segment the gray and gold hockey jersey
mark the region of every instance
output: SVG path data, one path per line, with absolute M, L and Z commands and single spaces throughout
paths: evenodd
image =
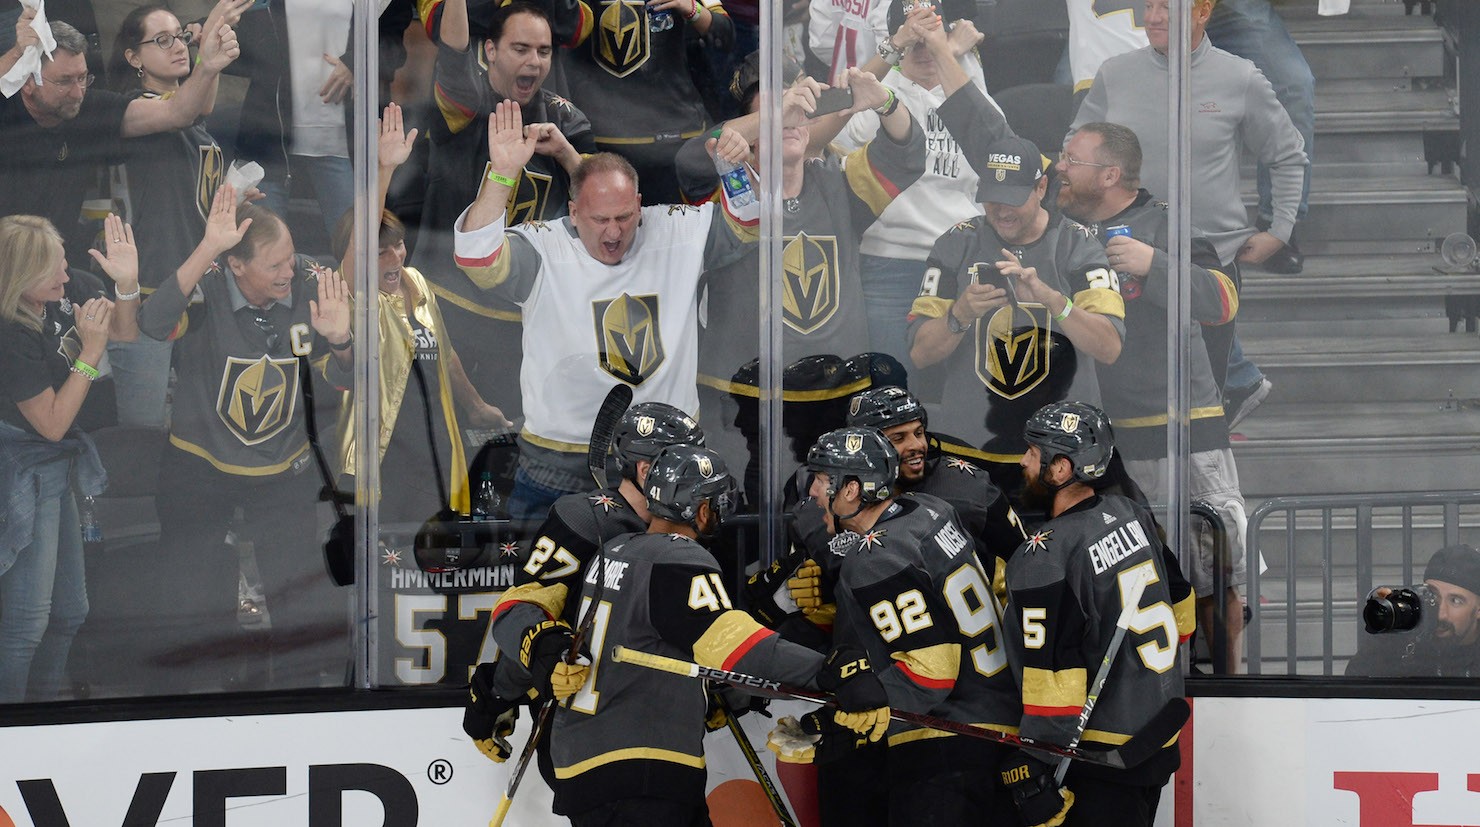
M 990 574 L 983 568 L 951 505 L 927 494 L 913 494 L 894 500 L 875 525 L 862 535 L 843 561 L 836 596 L 835 642 L 865 648 L 888 694 L 891 707 L 1011 732 L 1019 717 L 1019 698 L 1003 643 L 1000 610 L 992 591 Z M 930 753 L 959 749 L 962 738 L 897 722 L 891 723 L 888 738 L 891 756 L 908 755 L 912 761 L 929 760 Z
M 1163 544 L 1149 512 L 1122 496 L 1103 494 L 1090 497 L 1044 524 L 1019 547 L 1008 564 L 1007 640 L 1022 687 L 1021 735 L 1056 743 L 1068 743 L 1076 728 L 1090 683 L 1102 662 L 1132 580 L 1151 576 L 1081 740 L 1086 746 L 1115 746 L 1126 742 L 1171 699 L 1184 695 L 1178 645 L 1192 634 L 1195 624 L 1194 596 L 1175 559 Z
M 705 766 L 702 746 L 706 705 L 703 682 L 609 659 L 608 654 L 616 645 L 801 685 L 812 685 L 823 655 L 782 640 L 743 612 L 733 609 L 715 559 L 697 542 L 681 535 L 648 533 L 620 538 L 608 544 L 603 555 L 585 569 L 580 613 L 595 596 L 597 577 L 604 579 L 589 640 L 593 661 L 585 687 L 556 711 L 551 741 L 557 796 L 568 813 L 576 814 L 619 798 L 652 797 L 699 804 L 704 798 Z

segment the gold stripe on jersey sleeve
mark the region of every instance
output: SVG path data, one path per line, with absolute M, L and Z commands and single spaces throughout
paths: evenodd
M 959 643 L 942 643 L 920 649 L 890 653 L 890 657 L 899 662 L 912 674 L 921 678 L 932 681 L 954 681 L 959 675 L 961 647 Z
M 1073 296 L 1074 305 L 1082 310 L 1123 319 L 1125 315 L 1124 299 L 1117 291 L 1101 288 L 1090 288 L 1079 292 Z
M 810 390 L 784 390 L 782 396 L 784 402 L 812 402 L 849 397 L 869 387 L 872 380 L 868 377 L 833 388 Z M 732 381 L 699 373 L 698 383 L 736 396 L 758 399 L 760 394 L 756 386 Z
M 913 300 L 910 310 L 910 316 L 923 316 L 929 318 L 944 318 L 954 303 L 954 300 L 928 296 L 920 296 Z
M 428 284 L 432 292 L 441 300 L 445 301 L 473 314 L 500 321 L 517 322 L 522 322 L 522 315 L 517 312 L 498 310 L 486 307 L 450 291 L 439 285 L 429 281 Z
M 1083 734 L 1082 741 L 1088 741 L 1115 746 L 1123 745 L 1131 740 L 1131 735 L 1093 729 L 1086 729 Z M 1164 747 L 1173 745 L 1179 740 L 1180 732 L 1163 744 Z
M 1005 607 L 1008 603 L 1009 593 L 1005 582 L 1006 560 L 998 555 L 995 559 L 994 570 L 992 580 L 992 589 L 1000 604 Z
M 1240 300 L 1237 288 L 1232 279 L 1219 269 L 1211 268 L 1208 270 L 1213 276 L 1217 284 L 1223 309 L 1223 315 L 1221 319 L 1209 322 L 1211 324 L 1224 324 L 1235 319 L 1240 308 Z
M 948 737 L 956 737 L 955 733 L 921 727 L 887 737 L 890 746 L 932 739 Z M 974 722 L 970 725 L 983 729 L 1015 735 L 1019 732 L 1018 727 Z
M 1195 593 L 1189 590 L 1188 595 L 1173 606 L 1173 611 L 1177 626 L 1179 640 L 1186 641 L 1196 631 L 1197 623 L 1196 598 Z
M 730 211 L 725 200 L 721 198 L 715 205 L 716 211 L 722 216 L 731 234 L 743 243 L 753 243 L 759 240 L 760 234 L 758 219 L 747 223 L 733 215 Z
M 489 256 L 477 259 L 470 259 L 455 257 L 456 264 L 475 285 L 482 289 L 487 290 L 494 288 L 506 281 L 510 275 L 512 255 L 510 251 L 508 239 L 506 235 Z
M 766 629 L 748 614 L 738 610 L 729 610 L 720 614 L 693 645 L 694 662 L 713 668 L 728 668 L 727 661 L 735 650 L 750 641 L 757 633 Z
M 1085 668 L 1074 668 L 1056 671 L 1025 666 L 1022 677 L 1022 693 L 1025 706 L 1052 708 L 1082 708 L 1087 694 L 1086 672 Z
M 870 145 L 866 144 L 849 155 L 844 161 L 844 173 L 853 193 L 866 204 L 874 215 L 880 215 L 899 194 L 899 190 L 876 170 L 869 157 Z
M 598 755 L 567 767 L 555 767 L 555 774 L 558 779 L 570 779 L 598 767 L 626 760 L 647 760 L 662 761 L 701 769 L 705 767 L 704 758 L 675 751 L 645 747 L 635 747 L 616 750 Z
M 497 616 L 505 605 L 516 602 L 528 603 L 539 607 L 551 618 L 561 617 L 568 594 L 567 585 L 560 583 L 545 585 L 531 582 L 506 590 L 494 606 L 492 615 Z
M 1022 453 L 1009 454 L 991 453 L 959 443 L 948 442 L 944 440 L 938 440 L 943 452 L 958 455 L 970 459 L 977 459 L 990 462 L 1017 465 L 1022 457 Z
M 306 443 L 288 459 L 272 465 L 257 467 L 240 466 L 219 460 L 202 447 L 187 441 L 172 433 L 169 437 L 170 443 L 182 450 L 205 460 L 218 470 L 236 476 L 272 476 L 286 471 L 308 451 L 309 447 Z
M 440 85 L 434 84 L 434 100 L 450 132 L 457 134 L 464 130 L 472 121 L 476 114 L 474 111 L 449 98 L 443 91 Z
M 1168 424 L 1168 417 L 1164 414 L 1152 416 L 1142 417 L 1129 417 L 1115 420 L 1114 425 L 1119 428 L 1158 427 Z M 1190 419 L 1197 419 L 1220 418 L 1224 417 L 1224 409 L 1221 405 L 1192 408 Z

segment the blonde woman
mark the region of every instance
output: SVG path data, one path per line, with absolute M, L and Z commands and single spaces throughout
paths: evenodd
M 105 254 L 89 250 L 98 267 L 113 280 L 117 301 L 109 299 L 96 281 L 68 276 L 62 237 L 47 219 L 34 216 L 16 215 L 0 219 L 0 361 L 7 366 L 0 374 L 0 502 L 7 504 L 9 520 L 0 528 L 0 703 L 53 700 L 58 696 L 71 643 L 88 612 L 78 508 L 72 486 L 74 475 L 84 496 L 100 494 L 105 480 L 95 447 L 75 425 L 109 339 L 128 340 L 137 337 L 138 269 L 132 229 L 114 215 L 104 220 Z

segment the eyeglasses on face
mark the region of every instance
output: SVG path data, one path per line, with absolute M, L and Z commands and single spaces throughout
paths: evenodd
M 84 90 L 90 87 L 95 81 L 95 75 L 91 74 L 85 74 L 87 75 L 49 79 L 42 75 L 43 84 L 52 84 L 63 87 L 76 86 Z
M 151 42 L 163 50 L 169 50 L 177 39 L 188 46 L 193 40 L 194 36 L 193 32 L 187 30 L 183 30 L 175 33 L 163 32 L 154 37 L 136 44 L 141 46 Z
M 1109 164 L 1099 163 L 1078 159 L 1074 157 L 1066 152 L 1060 152 L 1058 157 L 1061 162 L 1076 166 L 1086 166 L 1100 168 L 1109 168 L 1117 165 Z

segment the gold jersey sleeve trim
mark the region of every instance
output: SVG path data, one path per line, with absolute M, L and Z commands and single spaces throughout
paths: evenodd
M 1086 671 L 1083 667 L 1055 671 L 1025 666 L 1022 677 L 1022 689 L 1024 705 L 1050 708 L 1083 707 L 1087 694 Z
M 286 471 L 308 451 L 309 447 L 306 443 L 289 458 L 281 462 L 267 466 L 253 467 L 236 465 L 219 460 L 202 447 L 187 441 L 172 433 L 168 439 L 175 447 L 205 460 L 218 470 L 236 476 L 251 476 L 258 477 L 275 475 Z
M 729 610 L 720 614 L 694 644 L 693 649 L 695 662 L 713 668 L 729 668 L 729 660 L 734 652 L 752 641 L 757 634 L 765 631 L 764 627 L 748 614 L 738 610 Z
M 491 309 L 450 291 L 435 283 L 428 282 L 431 292 L 440 299 L 476 315 L 495 320 L 520 323 L 523 317 L 517 312 Z
M 598 767 L 626 760 L 647 760 L 662 761 L 700 769 L 705 768 L 705 762 L 702 756 L 690 755 L 675 751 L 644 747 L 635 747 L 616 750 L 598 755 L 567 767 L 555 767 L 555 774 L 558 779 L 570 779 Z
M 891 658 L 901 663 L 913 675 L 932 681 L 954 681 L 959 675 L 961 646 L 957 643 L 942 643 L 920 649 L 890 653 Z
M 922 316 L 930 318 L 943 318 L 949 311 L 955 300 L 929 296 L 920 296 L 913 300 L 910 310 L 910 316 Z
M 948 732 L 926 728 L 919 728 L 889 736 L 888 741 L 890 747 L 908 743 L 947 737 L 957 737 L 955 733 Z M 1015 735 L 1019 732 L 1018 727 L 974 722 L 970 725 L 983 729 Z
M 1129 417 L 1115 420 L 1114 425 L 1119 428 L 1157 427 L 1168 424 L 1168 417 L 1163 414 L 1144 417 Z M 1221 405 L 1192 408 L 1190 418 L 1196 420 L 1201 419 L 1220 418 L 1224 417 L 1224 410 Z
M 568 595 L 568 587 L 562 583 L 547 585 L 536 583 L 528 583 L 506 590 L 495 605 L 493 611 L 495 618 L 507 603 L 521 602 L 539 606 L 549 617 L 556 618 L 561 617 Z
M 1090 288 L 1079 292 L 1073 296 L 1074 305 L 1082 310 L 1123 319 L 1125 315 L 1124 300 L 1118 292 L 1102 288 Z

